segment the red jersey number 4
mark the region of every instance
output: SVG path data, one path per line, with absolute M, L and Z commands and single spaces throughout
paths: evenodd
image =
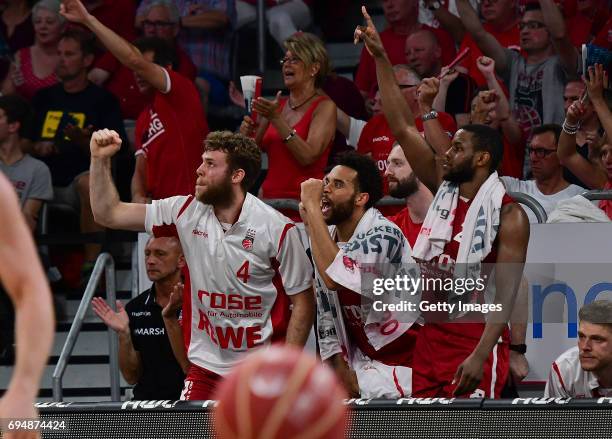
M 241 266 L 236 273 L 237 277 L 243 281 L 244 283 L 248 283 L 249 275 L 249 262 L 247 259 Z

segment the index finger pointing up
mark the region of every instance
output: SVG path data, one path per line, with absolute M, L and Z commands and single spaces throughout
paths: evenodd
M 362 6 L 362 13 L 365 19 L 368 26 L 369 27 L 374 27 L 374 25 L 370 16 L 367 11 L 367 8 L 364 6 Z

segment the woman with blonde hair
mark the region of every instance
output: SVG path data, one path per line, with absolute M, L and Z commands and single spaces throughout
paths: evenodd
M 34 45 L 20 49 L 15 55 L 15 58 L 10 67 L 9 73 L 2 84 L 2 94 L 16 93 L 29 100 L 41 89 L 56 84 L 58 80 L 55 74 L 55 70 L 59 61 L 57 46 L 64 28 L 65 19 L 59 14 L 60 0 L 41 0 L 34 5 L 32 12 L 32 20 L 34 27 Z
M 283 81 L 290 94 L 286 99 L 279 90 L 274 100 L 259 98 L 253 102 L 253 108 L 260 117 L 256 125 L 249 116 L 245 116 L 240 128 L 241 133 L 255 137 L 257 143 L 263 151 L 267 153 L 269 164 L 267 176 L 262 186 L 261 195 L 264 199 L 283 198 L 299 199 L 301 182 L 309 178 L 322 179 L 336 128 L 336 105 L 321 91 L 321 87 L 331 70 L 327 52 L 320 38 L 308 33 L 298 32 L 285 41 L 286 54 L 281 61 Z M 291 218 L 299 221 L 299 212 L 286 212 Z

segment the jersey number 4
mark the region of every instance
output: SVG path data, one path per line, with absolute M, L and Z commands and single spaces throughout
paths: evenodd
M 249 275 L 249 262 L 247 259 L 241 266 L 236 273 L 237 277 L 241 279 L 244 283 L 248 283 Z

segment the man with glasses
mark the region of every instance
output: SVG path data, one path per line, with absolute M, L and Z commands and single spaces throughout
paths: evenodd
M 120 101 L 123 119 L 137 119 L 139 115 L 146 105 L 148 100 L 139 90 L 133 72 L 117 60 L 111 53 L 107 52 L 98 60 L 89 75 L 89 79 L 99 85 L 105 84 L 106 88 L 114 94 Z M 179 15 L 177 7 L 172 0 L 156 0 L 144 9 L 143 37 L 157 37 L 169 43 L 175 50 L 177 62 L 176 71 L 191 80 L 195 80 L 197 73 L 197 69 L 189 56 L 178 43 L 177 38 L 179 31 Z
M 166 42 L 158 38 L 146 38 L 139 40 L 136 47 L 120 37 L 90 14 L 79 0 L 63 0 L 61 12 L 67 20 L 83 25 L 93 32 L 113 55 L 136 75 L 136 81 L 139 91 L 148 97 L 148 104 L 136 122 L 136 166 L 131 184 L 132 202 L 143 203 L 176 195 L 187 195 L 192 193 L 195 185 L 196 171 L 201 161 L 202 143 L 208 132 L 208 127 L 198 92 L 193 83 L 173 70 L 174 56 L 172 49 Z
M 207 103 L 217 106 L 223 106 L 229 104 L 229 96 L 227 90 L 227 84 L 230 77 L 230 58 L 232 37 L 236 22 L 236 11 L 235 0 L 173 0 L 180 14 L 179 21 L 180 30 L 179 40 L 198 69 L 196 83 L 201 93 L 205 108 Z M 159 0 L 141 0 L 136 13 L 136 28 L 142 28 L 146 9 Z
M 539 4 L 529 4 L 519 24 L 520 32 L 520 44 L 525 57 L 514 51 L 504 48 L 493 35 L 485 31 L 476 13 L 467 0 L 457 0 L 458 9 L 463 23 L 485 55 L 495 60 L 497 73 L 503 78 L 508 87 L 511 107 L 527 138 L 531 138 L 533 129 L 545 123 L 561 123 L 564 119 L 563 91 L 566 80 L 577 76 L 579 60 L 578 52 L 569 39 L 562 14 L 552 0 L 539 0 Z M 527 159 L 524 170 L 528 171 L 529 164 Z
M 522 180 L 512 177 L 504 176 L 500 177 L 508 191 L 525 193 L 536 199 L 542 206 L 548 215 L 555 209 L 558 202 L 582 193 L 585 189 L 566 181 L 563 175 L 563 167 L 560 163 L 557 154 L 557 148 L 559 137 L 561 133 L 561 126 L 554 124 L 547 124 L 534 129 L 532 138 L 528 146 L 529 157 L 531 162 L 532 180 Z M 537 223 L 537 219 L 531 209 L 524 209 L 531 223 Z

